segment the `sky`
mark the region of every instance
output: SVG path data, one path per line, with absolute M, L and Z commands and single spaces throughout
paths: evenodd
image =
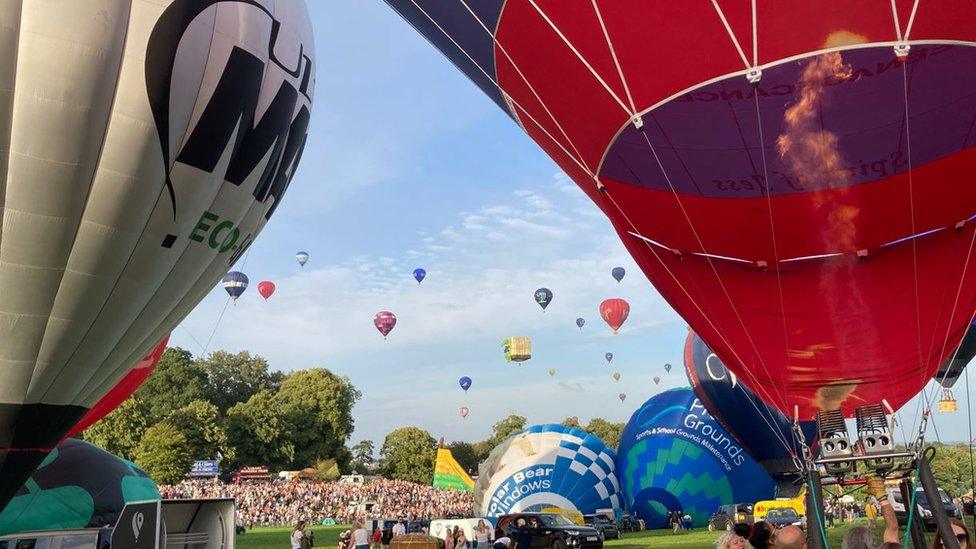
M 527 416 L 529 423 L 557 422 L 574 415 L 584 423 L 595 416 L 621 422 L 654 393 L 688 384 L 680 363 L 688 325 L 666 304 L 624 249 L 606 217 L 502 111 L 380 0 L 353 2 L 308 2 L 316 39 L 317 80 L 309 136 L 301 165 L 279 209 L 236 268 L 248 274 L 252 286 L 232 307 L 218 285 L 172 334 L 171 343 L 195 353 L 244 350 L 265 357 L 275 370 L 324 367 L 349 378 L 364 396 L 354 408 L 355 428 L 351 443 L 368 438 L 379 445 L 391 429 L 414 424 L 440 439 L 476 441 L 488 437 L 492 424 L 511 412 Z M 630 301 L 631 316 L 617 336 L 599 319 L 598 304 L 611 296 Z M 533 339 L 533 359 L 521 365 L 504 362 L 500 341 L 521 334 Z M 942 440 L 966 440 L 965 415 L 934 417 Z M 394 311 L 399 323 L 386 341 L 372 325 L 373 314 L 382 310 Z M 545 286 L 555 295 L 544 313 L 533 300 L 534 289 Z M 259 280 L 275 281 L 277 292 L 266 302 L 255 291 Z M 410 274 L 417 266 L 427 270 L 427 278 L 419 286 Z M 615 265 L 628 271 L 620 284 L 609 275 Z M 293 255 L 302 249 L 311 255 L 301 270 Z M 474 380 L 467 394 L 457 384 L 465 374 Z M 461 405 L 471 409 L 466 420 L 458 416 Z M 914 403 L 908 404 L 905 424 L 910 424 Z M 574 323 L 577 316 L 587 320 L 581 331 Z M 603 359 L 606 351 L 615 354 L 611 365 Z

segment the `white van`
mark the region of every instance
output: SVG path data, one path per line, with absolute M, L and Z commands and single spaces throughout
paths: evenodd
M 429 535 L 445 540 L 447 536 L 448 531 L 452 531 L 456 525 L 463 531 L 466 539 L 470 542 L 475 541 L 475 530 L 480 521 L 484 521 L 489 539 L 489 545 L 494 539 L 494 526 L 490 519 L 484 518 L 464 518 L 460 519 L 441 519 L 431 521 L 429 529 Z M 486 549 L 479 546 L 478 549 Z

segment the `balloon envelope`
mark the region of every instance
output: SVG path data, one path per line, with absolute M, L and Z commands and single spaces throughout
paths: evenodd
M 612 375 L 612 377 L 615 381 L 619 381 L 621 374 L 618 372 L 614 372 Z
M 469 408 L 465 406 L 461 406 L 459 409 L 459 413 L 462 418 L 466 418 L 469 414 Z
M 261 296 L 266 300 L 273 294 L 276 288 L 275 284 L 270 281 L 261 281 L 258 285 L 258 291 Z
M 221 285 L 233 301 L 236 301 L 244 292 L 248 286 L 249 282 L 248 278 L 243 272 L 233 271 L 226 274 L 221 281 Z
M 608 352 L 606 353 L 605 354 L 605 360 L 609 363 L 613 360 L 614 356 L 612 352 Z
M 396 316 L 392 312 L 386 311 L 379 311 L 374 317 L 374 325 L 379 332 L 385 337 L 392 331 L 396 324 L 397 320 Z
M 426 271 L 421 268 L 416 268 L 413 272 L 413 276 L 416 280 L 419 285 L 422 282 L 426 276 Z
M 554 376 L 556 374 L 556 370 L 552 368 L 551 367 L 548 371 L 548 373 L 550 376 Z
M 592 513 L 599 509 L 622 509 L 615 467 L 615 452 L 596 436 L 581 430 L 558 425 L 537 425 L 510 437 L 494 448 L 479 466 L 479 475 L 475 487 L 475 516 L 495 517 L 508 513 L 539 511 L 551 506 L 583 513 Z
M 576 319 L 576 325 L 581 329 L 585 324 L 585 319 L 584 319 L 581 317 Z
M 544 311 L 550 303 L 552 299 L 553 295 L 551 291 L 547 288 L 542 287 L 536 290 L 534 294 L 534 298 L 537 303 Z
M 656 376 L 653 379 L 653 383 L 654 381 L 655 385 L 659 384 L 660 381 L 660 377 Z
M 0 118 L 0 164 L 3 168 L 2 247 L 0 258 L 0 426 L 0 506 L 71 427 L 200 302 L 248 248 L 280 204 L 295 172 L 306 140 L 315 79 L 314 39 L 303 1 L 272 10 L 264 2 L 164 0 L 147 4 L 116 0 L 94 2 L 36 3 L 1 7 L 0 88 L 4 90 Z
M 648 10 L 642 1 L 581 10 L 576 2 L 488 2 L 469 10 L 471 2 L 443 3 L 433 10 L 414 0 L 386 0 L 532 137 L 609 217 L 630 254 L 666 300 L 741 378 L 752 368 L 759 385 L 775 388 L 774 405 L 809 420 L 820 409 L 840 409 L 848 417 L 863 403 L 887 402 L 896 410 L 919 391 L 959 345 L 976 310 L 976 256 L 967 253 L 975 230 L 976 189 L 969 179 L 976 166 L 970 123 L 976 110 L 976 33 L 967 2 L 899 4 L 901 10 L 883 10 L 868 2 L 775 2 L 755 12 L 755 3 L 699 2 L 674 10 Z M 903 22 L 912 19 L 911 50 L 902 63 L 890 44 L 903 40 Z M 732 40 L 686 40 L 703 32 Z M 743 58 L 749 67 L 763 67 L 746 77 Z
M 472 385 L 472 379 L 467 376 L 462 376 L 459 380 L 459 386 L 466 392 Z
M 629 316 L 630 308 L 628 302 L 619 298 L 604 299 L 599 308 L 601 316 L 604 320 L 612 329 L 615 334 L 620 328 Z
M 614 267 L 611 272 L 613 278 L 619 283 L 624 277 L 626 272 L 624 268 L 620 267 Z
M 622 403 L 626 398 L 626 394 L 622 393 L 621 392 L 618 396 L 619 399 Z
M 955 353 L 948 358 L 940 367 L 934 378 L 945 388 L 952 388 L 967 366 L 976 355 L 976 323 L 972 323 Z
M 672 367 L 673 366 L 669 363 L 667 363 L 664 365 L 664 369 L 669 373 L 671 371 Z
M 301 268 L 306 264 L 310 257 L 308 253 L 303 251 L 299 251 L 295 257 Z
M 720 506 L 738 502 L 753 502 L 774 497 L 775 489 L 772 479 L 711 416 L 689 388 L 664 391 L 645 402 L 632 416 L 622 431 L 616 467 L 621 474 L 620 482 L 627 506 L 646 522 L 649 529 L 667 527 L 667 512 L 677 510 L 690 515 L 695 526 L 703 526 Z

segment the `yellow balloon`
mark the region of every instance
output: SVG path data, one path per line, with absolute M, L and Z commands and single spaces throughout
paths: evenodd
M 556 374 L 556 370 L 552 368 L 551 367 L 548 371 L 548 373 L 550 376 L 554 376 Z
M 612 376 L 615 381 L 619 381 L 621 374 L 618 372 L 614 372 L 612 375 Z

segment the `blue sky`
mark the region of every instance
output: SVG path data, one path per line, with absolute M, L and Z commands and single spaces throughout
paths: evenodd
M 402 425 L 418 425 L 437 437 L 474 441 L 486 438 L 493 423 L 514 410 L 534 423 L 559 421 L 568 416 L 626 421 L 632 411 L 657 391 L 688 384 L 680 363 L 687 326 L 663 301 L 626 252 L 603 215 L 499 109 L 380 0 L 354 2 L 308 2 L 316 35 L 317 81 L 310 133 L 301 166 L 282 204 L 238 268 L 250 277 L 252 288 L 218 320 L 227 298 L 219 285 L 174 332 L 170 343 L 200 354 L 213 331 L 209 349 L 246 350 L 268 358 L 273 368 L 286 371 L 320 365 L 350 378 L 365 395 L 355 409 L 354 441 L 367 438 L 380 443 L 387 432 Z M 614 335 L 598 316 L 597 305 L 606 297 L 623 297 L 631 303 L 631 316 L 619 335 Z M 503 361 L 500 340 L 515 334 L 532 336 L 535 358 L 521 367 Z M 964 415 L 935 417 L 943 439 L 966 439 Z M 400 320 L 386 342 L 372 325 L 372 315 L 387 308 Z M 540 285 L 553 289 L 555 299 L 544 314 L 531 297 Z M 255 291 L 259 280 L 274 280 L 278 292 L 265 303 Z M 427 269 L 428 278 L 419 287 L 410 274 L 416 266 Z M 456 384 L 461 375 L 473 377 L 474 385 L 466 395 Z M 611 278 L 610 269 L 619 265 L 628 271 L 620 285 Z M 302 249 L 312 257 L 301 271 L 293 256 Z M 588 322 L 581 332 L 573 323 L 579 315 Z M 471 408 L 467 420 L 459 419 L 459 406 Z M 603 357 L 608 350 L 616 356 L 609 367 Z M 662 367 L 666 362 L 675 366 L 668 375 Z

